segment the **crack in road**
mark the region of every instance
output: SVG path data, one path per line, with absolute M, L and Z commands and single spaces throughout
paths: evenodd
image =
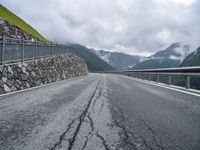
M 136 145 L 131 143 L 130 141 L 129 143 L 129 137 L 130 139 L 129 135 L 135 136 L 130 132 L 129 133 L 125 127 L 122 126 L 124 125 L 119 125 L 119 124 L 116 120 L 115 124 L 116 122 L 116 125 L 122 129 L 125 135 L 124 143 L 125 141 L 125 143 L 130 145 L 134 148 L 137 149 Z M 153 149 L 146 141 L 142 136 L 138 135 L 139 137 L 142 141 L 146 148 L 151 149 L 149 150 L 153 150 Z M 120 115 L 122 119 L 122 121 L 125 121 L 125 117 L 123 116 L 125 116 L 123 110 L 122 111 L 121 107 L 118 106 L 118 108 L 120 111 L 121 115 Z
M 133 133 L 129 132 L 123 125 L 120 125 L 117 120 L 114 120 L 115 125 L 121 129 L 124 136 L 122 138 L 123 142 L 128 145 L 133 149 L 138 149 L 136 144 L 135 144 L 131 142 L 130 141 L 130 135 L 134 137 Z M 119 116 L 121 120 L 120 121 L 120 122 L 124 122 L 125 120 L 125 116 L 123 111 L 120 106 L 116 105 L 115 106 L 116 108 L 112 108 L 112 109 L 115 113 L 116 111 L 115 109 L 119 110 L 120 111 L 120 115 Z M 146 141 L 142 136 L 138 135 L 138 138 L 142 140 L 142 142 L 146 148 L 150 149 L 148 150 L 153 150 L 153 149 Z M 106 98 L 111 99 L 109 100 L 113 101 L 112 99 L 106 96 Z
M 169 149 L 168 147 L 164 147 L 162 142 L 161 139 L 162 138 L 159 138 L 154 130 L 148 125 L 147 124 L 145 120 L 143 119 L 142 118 L 143 124 L 153 135 L 153 139 L 155 143 L 155 144 L 158 148 L 162 150 Z M 181 150 L 182 148 L 179 146 L 177 145 L 175 146 Z M 174 143 L 174 141 L 170 141 L 173 143 Z M 157 136 L 158 140 L 156 138 Z
M 94 111 L 94 107 L 96 103 L 97 99 L 99 99 L 100 98 L 102 94 L 103 88 L 100 88 L 98 92 L 98 96 L 95 98 L 92 106 L 92 110 Z
M 135 149 L 136 149 L 136 145 L 135 145 L 129 141 L 129 137 L 130 139 L 129 134 L 132 134 L 126 130 L 126 128 L 121 125 L 115 120 L 115 122 L 116 126 L 120 128 L 122 131 L 125 137 L 126 138 L 123 138 L 124 143 L 130 146 Z
M 92 131 L 94 131 L 94 124 L 92 118 L 90 116 L 90 112 L 88 112 L 88 117 L 90 126 Z
M 62 134 L 61 135 L 59 138 L 59 141 L 55 144 L 54 145 L 51 149 L 50 147 L 50 150 L 55 150 L 60 144 L 61 146 L 64 137 L 71 128 L 74 122 L 77 120 L 79 121 L 77 126 L 76 127 L 75 132 L 73 134 L 72 138 L 68 139 L 69 143 L 69 145 L 68 150 L 71 150 L 73 146 L 79 131 L 80 131 L 80 129 L 85 117 L 86 117 L 86 115 L 88 112 L 88 110 L 95 95 L 100 85 L 101 81 L 102 80 L 100 80 L 97 85 L 94 92 L 93 93 L 86 107 L 78 119 L 74 119 L 68 126 L 67 130 Z
M 70 130 L 76 119 L 73 119 L 72 121 L 68 126 L 67 130 L 64 132 L 63 133 L 59 138 L 59 141 L 57 143 L 56 142 L 52 148 L 50 148 L 50 150 L 54 150 L 60 145 L 61 145 L 62 142 L 64 137 L 69 130 Z
M 89 138 L 88 140 L 88 136 L 86 136 L 86 139 L 83 146 L 81 150 L 84 150 L 86 148 Z
M 127 130 L 126 127 L 125 127 L 119 123 L 118 122 L 115 118 L 114 121 L 114 122 L 116 126 L 122 130 L 122 134 L 125 136 L 122 137 L 123 143 L 127 146 L 128 144 L 131 148 L 132 149 L 136 149 L 136 145 L 131 142 L 130 139 L 130 135 L 134 136 L 132 134 L 132 133 Z M 116 106 L 119 111 L 120 111 L 120 115 L 119 116 L 121 120 L 120 121 L 120 122 L 124 122 L 125 119 L 124 114 L 124 113 L 121 108 L 122 107 Z M 106 96 L 105 97 L 111 100 L 112 101 L 113 101 L 112 99 Z M 112 109 L 113 111 L 117 111 L 113 108 Z
M 102 137 L 104 136 L 102 136 L 97 132 L 96 131 L 96 136 L 101 140 L 103 145 L 106 150 L 110 150 L 110 149 L 106 143 L 105 139 Z
M 104 100 L 103 99 L 99 99 L 102 101 L 102 105 L 101 103 L 99 114 L 102 112 L 104 105 Z
M 116 125 L 117 126 L 122 129 L 123 135 L 124 133 L 125 138 L 123 138 L 123 140 L 125 144 L 129 144 L 133 148 L 137 149 L 136 145 L 130 142 L 129 143 L 130 139 L 129 135 L 135 136 L 133 134 L 126 129 L 126 127 L 125 127 L 119 123 L 117 122 L 119 121 L 115 120 L 114 121 Z M 154 130 L 149 126 L 146 124 L 145 120 L 141 120 L 143 121 L 143 125 L 151 132 L 153 136 L 152 135 L 153 140 L 158 148 L 162 150 L 164 150 L 164 147 L 162 146 L 161 139 L 158 141 L 156 139 L 156 134 Z M 115 110 L 116 109 L 119 110 L 120 111 L 120 115 L 119 116 L 121 120 L 120 122 L 124 122 L 125 120 L 124 113 L 120 106 L 115 104 L 115 108 L 116 107 L 114 110 L 114 107 L 113 110 L 115 112 L 117 111 Z M 138 136 L 142 141 L 142 142 L 146 148 L 147 148 L 151 150 L 153 150 L 153 149 L 141 135 L 138 135 Z M 112 102 L 113 100 L 111 98 L 107 97 L 105 97 L 111 100 Z
M 162 150 L 164 150 L 165 149 L 162 144 L 160 137 L 158 142 L 156 138 L 157 135 L 155 131 L 148 125 L 147 125 L 146 121 L 142 119 L 143 123 L 143 124 L 152 134 L 153 140 L 158 148 Z

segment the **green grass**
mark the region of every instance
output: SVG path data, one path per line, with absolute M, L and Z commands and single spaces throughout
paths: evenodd
M 0 18 L 1 18 L 8 21 L 11 24 L 15 25 L 28 33 L 41 40 L 42 41 L 49 42 L 46 38 L 41 35 L 41 34 L 28 24 L 20 18 L 6 8 L 0 4 Z

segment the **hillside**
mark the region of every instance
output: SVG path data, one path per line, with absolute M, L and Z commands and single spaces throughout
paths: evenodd
M 164 50 L 159 51 L 157 52 L 153 55 L 149 57 L 145 60 L 143 62 L 139 63 L 132 68 L 134 69 L 146 69 L 163 68 L 168 68 L 177 67 L 188 54 L 189 50 L 189 46 L 187 45 L 181 45 L 181 43 L 174 43 L 169 46 L 169 47 Z
M 8 22 L 10 23 L 8 24 L 14 25 L 25 31 L 30 34 L 36 38 L 37 38 L 42 41 L 48 42 L 48 40 L 41 35 L 41 34 L 28 24 L 20 18 L 6 8 L 0 4 L 0 18 L 7 21 Z
M 135 55 L 136 56 L 123 53 L 116 52 L 112 52 L 101 50 L 94 51 L 96 50 L 93 51 L 99 56 L 99 57 L 105 61 L 111 66 L 119 70 L 124 70 L 129 69 L 136 65 L 136 64 L 140 62 L 140 57 Z
M 200 66 L 200 46 L 196 51 L 187 56 L 180 65 L 181 67 L 192 66 Z
M 89 70 L 92 71 L 103 71 L 114 70 L 114 68 L 112 67 L 96 55 L 91 51 L 92 50 L 87 48 L 87 47 L 77 44 L 71 44 L 70 47 L 71 52 L 72 52 L 83 58 L 86 62 Z
M 18 39 L 22 39 L 34 41 L 43 41 L 48 42 L 48 40 L 46 39 L 38 32 L 25 22 L 17 16 L 4 7 L 5 6 L 0 5 L 0 36 L 3 35 L 6 37 L 11 38 Z M 71 48 L 70 51 L 71 52 L 83 58 L 86 62 L 90 71 L 98 71 L 113 70 L 114 68 L 109 65 L 101 59 L 89 49 L 86 48 L 86 47 L 76 44 L 71 44 L 70 47 Z

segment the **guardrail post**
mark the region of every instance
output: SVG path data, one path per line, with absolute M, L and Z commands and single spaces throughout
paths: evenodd
M 187 75 L 186 78 L 186 89 L 190 89 L 190 76 Z
M 2 63 L 1 61 L 2 65 L 4 65 L 5 51 L 5 36 L 3 36 L 2 41 L 3 39 L 2 44 L 2 59 L 1 57 Z
M 168 85 L 171 85 L 171 81 L 172 77 L 170 74 L 168 80 Z
M 51 42 L 51 58 L 53 55 L 53 44 Z
M 44 56 L 43 56 L 45 59 L 45 41 L 44 44 Z
M 24 37 L 22 40 L 22 62 L 24 62 Z
M 151 74 L 149 74 L 149 81 L 151 81 Z
M 160 80 L 160 75 L 158 73 L 157 76 L 156 75 L 157 78 L 156 80 L 158 84 Z
M 37 57 L 37 41 L 35 41 L 35 60 Z

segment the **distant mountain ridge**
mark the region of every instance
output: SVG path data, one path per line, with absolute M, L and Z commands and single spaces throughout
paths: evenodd
M 153 55 L 149 57 L 145 60 L 140 63 L 139 63 L 132 68 L 133 69 L 147 69 L 162 68 L 166 68 L 177 67 L 188 54 L 190 50 L 190 46 L 188 45 L 183 45 L 180 43 L 174 43 L 169 46 L 169 47 L 164 50 L 163 50 L 157 52 Z
M 104 61 L 98 56 L 93 52 L 93 50 L 86 47 L 82 45 L 76 44 L 70 44 L 69 46 L 72 53 L 74 53 L 79 56 L 83 58 L 86 61 L 89 71 L 106 71 L 115 70 L 114 68 L 109 65 L 109 64 Z
M 180 65 L 181 67 L 194 66 L 200 66 L 200 47 L 198 48 L 184 59 L 182 63 Z
M 101 50 L 93 50 L 93 52 L 97 55 L 103 60 L 109 64 L 111 66 L 117 69 L 118 70 L 124 70 L 129 69 L 136 65 L 136 64 L 140 62 L 140 57 L 135 55 L 131 55 L 123 53 L 117 52 L 113 52 Z

